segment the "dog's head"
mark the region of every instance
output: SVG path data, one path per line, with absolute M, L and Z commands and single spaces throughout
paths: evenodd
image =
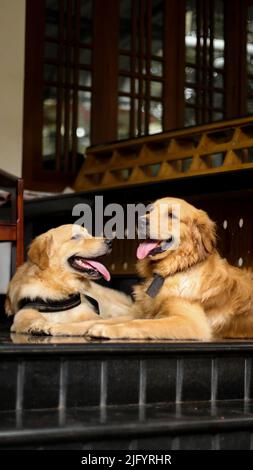
M 111 241 L 101 237 L 93 237 L 88 233 L 86 229 L 78 225 L 74 225 L 68 224 L 52 229 L 36 238 L 31 245 L 28 254 L 28 258 L 30 262 L 36 265 L 42 270 L 52 268 L 57 272 L 67 271 L 74 275 L 84 277 L 88 279 L 97 279 L 102 277 L 108 281 L 110 280 L 110 275 L 107 269 L 98 259 L 111 251 Z
M 141 262 L 138 267 L 141 274 L 146 275 L 152 268 L 152 271 L 159 272 L 163 275 L 168 275 L 186 269 L 200 261 L 204 260 L 214 249 L 216 242 L 215 224 L 203 210 L 199 210 L 183 200 L 174 198 L 164 198 L 155 202 L 150 206 L 150 210 L 146 215 L 142 217 L 141 225 L 145 227 L 146 236 L 146 240 L 140 244 L 137 250 L 137 257 Z

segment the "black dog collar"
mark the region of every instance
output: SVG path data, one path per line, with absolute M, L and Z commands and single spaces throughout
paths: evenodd
M 150 285 L 146 291 L 147 295 L 148 295 L 152 298 L 154 298 L 159 292 L 163 285 L 165 280 L 162 276 L 158 274 L 154 274 L 154 277 Z
M 32 308 L 44 313 L 49 313 L 65 311 L 69 310 L 80 305 L 81 303 L 81 298 L 80 293 L 71 295 L 66 298 L 58 300 L 47 299 L 43 299 L 39 297 L 33 299 L 29 298 L 24 298 L 19 301 L 18 306 L 19 310 L 25 308 Z M 99 305 L 97 301 L 93 298 L 87 295 L 83 295 L 93 306 L 97 314 L 99 314 Z
M 96 313 L 99 315 L 100 313 L 99 304 L 97 300 L 92 297 L 88 296 L 89 295 L 84 295 L 84 296 L 89 302 L 90 303 L 91 303 L 94 308 Z

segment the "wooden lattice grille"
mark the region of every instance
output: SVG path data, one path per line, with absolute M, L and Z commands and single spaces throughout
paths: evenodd
M 179 130 L 117 143 L 104 146 L 89 148 L 87 158 L 79 174 L 75 184 L 75 190 L 91 190 L 131 185 L 146 182 L 166 180 L 196 175 L 227 171 L 253 167 L 253 117 L 207 125 L 187 129 Z
M 26 63 L 25 70 L 23 174 L 26 188 L 55 191 L 72 184 L 83 161 L 83 155 L 88 145 L 97 145 L 124 138 L 130 138 L 219 120 L 243 116 L 253 111 L 253 0 L 149 0 L 26 0 L 27 6 L 26 29 Z M 123 177 L 128 180 L 127 171 Z
M 43 88 L 43 118 L 42 141 L 42 169 L 60 171 L 64 173 L 74 174 L 76 170 L 78 152 L 81 156 L 90 141 L 89 137 L 90 131 L 90 113 L 92 86 L 92 22 L 92 1 L 86 0 L 45 0 L 44 59 Z
M 223 119 L 225 114 L 224 102 L 225 90 L 225 44 L 224 21 L 224 0 L 186 0 L 185 25 L 185 48 L 186 52 L 185 63 L 185 110 L 184 121 L 186 125 L 194 125 Z
M 163 46 L 164 36 L 164 19 L 165 2 L 161 0 L 120 0 L 120 7 L 119 62 L 118 119 L 118 137 L 121 138 L 154 133 L 162 130 L 163 110 L 163 97 L 164 75 L 163 69 L 164 63 L 164 50 Z

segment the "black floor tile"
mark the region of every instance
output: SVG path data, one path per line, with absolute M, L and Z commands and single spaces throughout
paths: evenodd
M 146 403 L 165 402 L 171 402 L 175 401 L 176 395 L 176 383 L 177 367 L 177 363 L 176 359 L 171 358 L 161 358 L 157 362 L 157 356 L 146 360 Z
M 25 409 L 54 408 L 58 406 L 59 402 L 60 367 L 60 362 L 51 358 L 51 360 L 30 360 L 25 362 L 23 390 L 23 400 L 21 396 L 20 401 L 23 401 L 23 406 Z M 19 394 L 22 394 L 22 390 L 20 390 Z
M 211 358 L 194 357 L 192 358 L 183 358 L 182 385 L 182 401 L 192 401 L 201 400 L 206 401 L 211 399 Z
M 8 410 L 15 409 L 16 405 L 17 376 L 18 366 L 18 362 L 13 360 L 8 360 L 0 362 L 0 410 Z
M 251 444 L 252 434 L 249 432 L 243 431 L 245 432 L 228 432 L 224 434 L 219 435 L 219 450 L 247 450 L 251 449 Z
M 233 357 L 218 358 L 217 363 L 218 372 L 217 393 L 217 400 L 242 399 L 244 396 L 244 390 L 245 368 L 245 358 L 238 356 Z
M 99 405 L 100 401 L 101 366 L 100 360 L 94 360 L 90 359 L 84 360 L 72 359 L 67 362 L 66 381 L 67 382 L 66 389 L 66 402 L 68 407 L 82 407 L 86 406 Z
M 212 450 L 212 444 L 213 442 L 212 435 L 208 434 L 194 434 L 192 435 L 181 436 L 177 439 L 179 440 L 178 445 L 178 450 Z
M 121 357 L 113 359 L 111 358 L 106 361 L 107 373 L 107 385 L 106 383 L 107 391 L 107 395 L 106 402 L 108 405 L 113 404 L 137 404 L 139 401 L 139 378 L 140 364 L 139 360 L 131 358 L 127 359 Z

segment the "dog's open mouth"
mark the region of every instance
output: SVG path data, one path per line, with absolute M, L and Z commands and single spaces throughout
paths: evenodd
M 102 276 L 106 281 L 110 281 L 110 274 L 106 267 L 101 263 L 96 260 L 87 259 L 77 255 L 75 256 L 71 256 L 68 260 L 69 263 L 71 267 L 77 271 L 84 273 L 86 273 L 90 276 L 97 279 L 101 277 Z
M 141 243 L 140 244 L 137 249 L 137 253 L 136 254 L 138 259 L 141 260 L 149 256 L 153 256 L 168 250 L 171 246 L 173 242 L 173 237 L 171 236 L 166 240 L 156 240 L 148 239 Z

